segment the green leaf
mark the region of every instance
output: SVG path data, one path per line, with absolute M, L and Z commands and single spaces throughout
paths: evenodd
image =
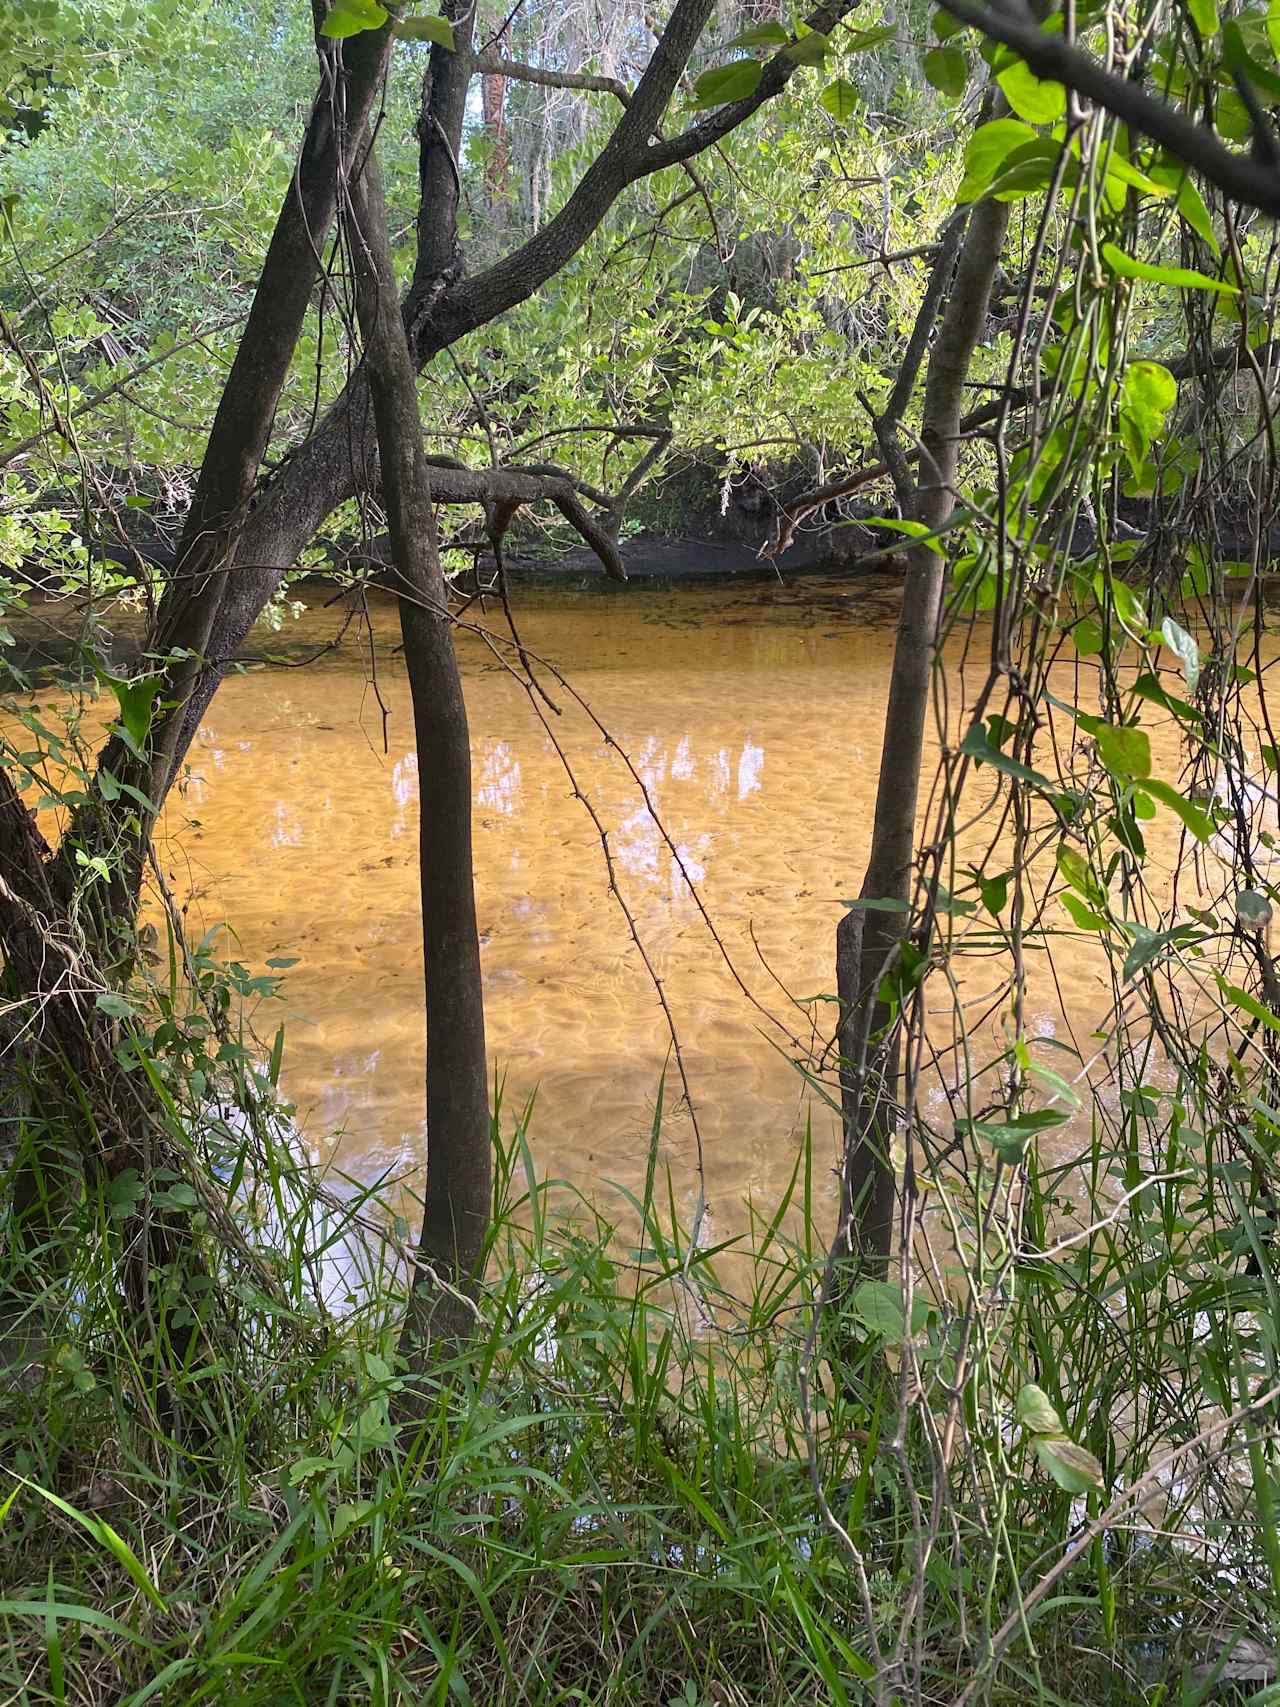
M 956 198 L 959 204 L 973 202 L 985 194 L 1008 157 L 1017 149 L 1036 139 L 1034 131 L 1027 125 L 1015 119 L 1001 118 L 980 126 L 969 141 L 965 155 L 965 174 Z
M 321 34 L 330 39 L 344 39 L 379 27 L 386 22 L 388 15 L 386 9 L 374 0 L 334 0 L 321 28 Z
M 122 993 L 111 991 L 103 991 L 96 996 L 95 1005 L 98 1010 L 116 1018 L 127 1018 L 136 1017 L 138 1010 Z
M 1223 61 L 1229 68 L 1272 97 L 1273 101 L 1280 97 L 1280 75 L 1260 62 L 1249 53 L 1238 23 L 1230 19 L 1223 27 Z
M 1161 266 L 1139 261 L 1126 254 L 1114 243 L 1106 242 L 1101 245 L 1101 257 L 1109 270 L 1119 276 L 1145 280 L 1180 288 L 1209 290 L 1232 296 L 1240 294 L 1236 287 L 1193 270 L 1179 267 Z
M 1215 974 L 1220 993 L 1225 1001 L 1247 1013 L 1271 1030 L 1280 1033 L 1280 1018 L 1248 992 L 1241 987 L 1228 983 L 1221 974 Z
M 1103 1488 L 1103 1474 L 1101 1466 L 1093 1454 L 1064 1435 L 1046 1435 L 1036 1435 L 1034 1442 L 1035 1451 L 1043 1466 L 1059 1487 L 1074 1495 L 1081 1495 Z
M 1212 226 L 1209 212 L 1201 194 L 1188 174 L 1183 179 L 1178 193 L 1177 208 L 1180 215 L 1204 241 L 1216 256 L 1220 254 L 1220 247 Z
M 1092 872 L 1084 856 L 1067 842 L 1063 840 L 1059 845 L 1056 856 L 1057 869 L 1066 882 L 1092 904 L 1105 905 L 1106 899 L 1105 891 Z
M 697 79 L 694 89 L 694 98 L 690 105 L 695 109 L 706 109 L 738 101 L 753 94 L 762 76 L 763 68 L 759 61 L 749 58 L 735 61 L 730 64 L 707 71 Z
M 938 543 L 933 530 L 925 523 L 909 518 L 869 518 L 860 525 L 879 528 L 898 533 L 928 545 L 929 549 L 936 555 L 942 557 L 946 554 Z
M 1198 934 L 1192 926 L 1182 925 L 1163 932 L 1154 932 L 1149 928 L 1133 921 L 1125 921 L 1124 928 L 1132 934 L 1133 941 L 1123 967 L 1122 982 L 1126 982 L 1156 959 L 1168 948 L 1185 941 L 1197 939 Z
M 1219 18 L 1216 0 L 1187 0 L 1187 10 L 1201 36 L 1207 40 L 1216 34 L 1219 26 Z
M 932 87 L 952 98 L 958 98 L 964 94 L 969 78 L 969 62 L 963 51 L 955 47 L 939 46 L 927 51 L 922 60 L 922 69 L 926 79 Z
M 978 874 L 977 880 L 984 907 L 994 916 L 998 917 L 1007 903 L 1009 882 L 1013 873 L 1007 872 L 994 878 L 988 878 Z
M 1189 692 L 1194 693 L 1200 673 L 1201 663 L 1198 646 L 1194 638 L 1171 617 L 1166 617 L 1163 622 L 1161 632 L 1165 642 L 1178 658 L 1182 664 Z
M 997 80 L 1011 109 L 1020 118 L 1036 125 L 1052 124 L 1062 117 L 1066 108 L 1066 90 L 1060 82 L 1038 78 L 1021 59 L 997 71 Z
M 857 92 L 853 84 L 842 77 L 828 85 L 819 96 L 820 103 L 827 112 L 840 123 L 847 123 L 856 111 L 857 105 Z
M 1097 728 L 1096 738 L 1099 755 L 1102 763 L 1109 773 L 1121 779 L 1141 781 L 1149 776 L 1151 767 L 1150 739 L 1146 731 L 1131 725 L 1120 726 L 1103 724 Z
M 435 15 L 401 17 L 392 28 L 396 36 L 408 39 L 425 40 L 451 51 L 455 51 L 455 40 L 453 26 L 449 20 Z
M 117 677 L 103 672 L 102 678 L 111 688 L 119 704 L 121 722 L 134 745 L 139 751 L 144 747 L 153 719 L 156 700 L 162 689 L 162 680 L 156 676 L 131 678 Z
M 898 37 L 898 28 L 893 25 L 881 25 L 851 32 L 842 38 L 842 48 L 847 52 L 864 52 Z
M 829 38 L 820 31 L 811 30 L 785 47 L 782 51 L 797 64 L 810 66 L 824 63 L 830 48 Z
M 1194 721 L 1200 721 L 1200 714 L 1192 704 L 1167 692 L 1156 675 L 1146 671 L 1132 683 L 1132 691 L 1140 697 L 1160 706 L 1175 715 Z
M 1269 0 L 1266 23 L 1267 33 L 1274 57 L 1280 61 L 1280 0 Z
M 1103 631 L 1100 623 L 1095 617 L 1084 617 L 1075 624 L 1072 630 L 1072 637 L 1078 654 L 1083 657 L 1093 656 L 1101 653 L 1103 646 Z
M 726 45 L 729 50 L 758 46 L 783 46 L 790 40 L 789 36 L 785 28 L 776 21 L 768 21 L 745 30 Z
M 40 1485 L 22 1478 L 25 1485 L 82 1527 L 121 1563 L 135 1584 L 162 1613 L 168 1614 L 169 1607 L 135 1553 L 113 1527 L 103 1519 L 83 1513 L 63 1499 Z
M 974 723 L 959 748 L 960 752 L 1013 778 L 1047 790 L 1052 789 L 1049 779 L 994 747 L 990 743 L 986 728 L 980 723 Z
M 901 1286 L 882 1281 L 868 1280 L 862 1282 L 855 1288 L 850 1301 L 853 1312 L 870 1331 L 888 1340 L 900 1342 L 905 1336 L 905 1316 Z
M 970 1134 L 988 1143 L 1004 1162 L 1014 1166 L 1021 1161 L 1032 1138 L 1041 1132 L 1064 1124 L 1070 1116 L 1062 1110 L 1047 1108 L 1014 1116 L 1004 1121 L 972 1120 L 957 1122 L 957 1131 Z
M 1048 1397 L 1040 1387 L 1032 1383 L 1026 1383 L 1019 1391 L 1015 1404 L 1016 1419 L 1033 1434 L 1057 1435 L 1063 1432 L 1063 1422 Z
M 1204 811 L 1182 795 L 1168 783 L 1149 777 L 1144 780 L 1143 786 L 1146 792 L 1167 806 L 1177 814 L 1185 826 L 1197 840 L 1203 843 L 1208 842 L 1214 832 L 1214 822 Z
M 1079 929 L 1090 931 L 1104 931 L 1108 928 L 1106 919 L 1092 910 L 1080 899 L 1068 891 L 1062 891 L 1057 898 Z
M 932 24 L 933 35 L 937 41 L 944 42 L 968 29 L 968 25 L 940 6 L 934 13 Z

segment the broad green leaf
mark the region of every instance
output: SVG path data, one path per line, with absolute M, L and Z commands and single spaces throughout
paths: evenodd
M 1161 266 L 1136 260 L 1110 241 L 1101 245 L 1101 256 L 1107 268 L 1118 276 L 1150 281 L 1179 288 L 1209 290 L 1232 296 L 1239 295 L 1236 287 L 1193 270 L 1179 267 Z
M 1022 60 L 1017 61 L 997 71 L 997 80 L 1013 112 L 1020 118 L 1036 125 L 1052 124 L 1062 117 L 1066 108 L 1066 91 L 1062 83 L 1038 78 Z
M 965 23 L 940 6 L 934 13 L 932 27 L 935 39 L 940 42 L 944 42 L 969 28 Z
M 154 716 L 155 702 L 163 687 L 160 678 L 155 676 L 130 678 L 117 677 L 104 672 L 102 677 L 112 689 L 119 705 L 121 723 L 136 748 L 140 750 L 144 747 Z
M 852 1310 L 869 1330 L 888 1340 L 900 1342 L 905 1336 L 905 1315 L 901 1288 L 896 1284 L 866 1279 L 855 1288 L 850 1300 Z
M 1103 634 L 1100 622 L 1095 617 L 1084 617 L 1073 626 L 1072 637 L 1078 654 L 1084 658 L 1101 653 L 1103 645 Z
M 998 917 L 1007 903 L 1009 882 L 1013 873 L 1007 872 L 991 879 L 978 874 L 977 880 L 984 907 L 994 916 Z
M 1165 617 L 1161 631 L 1165 642 L 1179 659 L 1182 664 L 1189 692 L 1194 692 L 1199 678 L 1201 663 L 1198 645 L 1194 638 L 1171 617 Z
M 1043 1466 L 1059 1487 L 1075 1496 L 1102 1489 L 1103 1477 L 1102 1467 L 1092 1453 L 1063 1435 L 1044 1435 L 1036 1435 L 1034 1442 L 1035 1450 Z
M 1151 767 L 1150 739 L 1146 731 L 1131 725 L 1120 726 L 1103 724 L 1097 730 L 1096 739 L 1100 760 L 1110 774 L 1123 779 L 1141 781 L 1149 776 Z
M 1166 782 L 1148 777 L 1143 784 L 1145 791 L 1167 806 L 1176 813 L 1190 832 L 1202 843 L 1208 842 L 1214 832 L 1213 820 L 1201 809 Z
M 747 57 L 705 72 L 696 81 L 691 106 L 696 109 L 711 108 L 745 99 L 754 93 L 763 72 L 761 62 Z
M 321 27 L 321 34 L 331 39 L 344 39 L 379 27 L 386 22 L 388 15 L 386 9 L 375 0 L 334 0 Z
M 1201 35 L 1206 40 L 1216 35 L 1219 25 L 1218 7 L 1215 0 L 1187 0 L 1187 10 Z
M 1018 1421 L 1033 1434 L 1062 1434 L 1064 1427 L 1063 1422 L 1048 1397 L 1041 1388 L 1033 1383 L 1026 1383 L 1019 1391 L 1015 1405 L 1015 1413 Z
M 1029 141 L 1035 140 L 1035 132 L 1027 125 L 1015 119 L 1001 118 L 980 126 L 969 141 L 965 155 L 965 174 L 956 198 L 959 204 L 971 203 L 984 195 L 1011 154 Z
M 1274 57 L 1280 62 L 1280 0 L 1269 0 L 1266 23 L 1267 33 Z
M 442 17 L 433 15 L 403 17 L 393 25 L 393 32 L 396 36 L 409 39 L 427 40 L 450 51 L 455 51 L 455 40 L 452 22 Z
M 1054 1109 L 1043 1109 L 1014 1116 L 1004 1121 L 984 1120 L 957 1121 L 957 1131 L 973 1135 L 989 1144 L 1003 1162 L 1013 1166 L 1021 1161 L 1031 1140 L 1041 1132 L 1064 1124 L 1069 1117 L 1065 1111 Z
M 842 78 L 828 85 L 822 92 L 819 98 L 821 104 L 828 113 L 840 123 L 847 123 L 857 109 L 857 92 L 853 84 Z
M 849 901 L 847 905 L 850 910 L 865 910 L 892 913 L 910 913 L 911 909 L 910 904 L 897 898 L 860 898 Z
M 969 65 L 966 55 L 957 47 L 939 46 L 930 50 L 923 56 L 922 67 L 925 78 L 936 89 L 954 99 L 963 95 L 969 81 Z

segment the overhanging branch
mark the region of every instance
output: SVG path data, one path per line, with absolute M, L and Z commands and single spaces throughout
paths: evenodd
M 1209 127 L 1197 123 L 1149 94 L 1137 84 L 1107 69 L 1095 57 L 1068 43 L 1061 35 L 1042 33 L 1035 23 L 1010 11 L 981 4 L 978 0 L 947 1 L 950 13 L 1018 53 L 1037 76 L 1063 83 L 1164 147 L 1232 199 L 1273 215 L 1280 215 L 1280 176 L 1273 167 L 1227 149 Z

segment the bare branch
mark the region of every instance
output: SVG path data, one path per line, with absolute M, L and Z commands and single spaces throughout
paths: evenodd
M 559 71 L 510 60 L 497 55 L 473 55 L 470 64 L 472 71 L 491 74 L 544 87 L 604 93 L 614 96 L 624 107 L 630 105 L 631 93 L 624 84 L 617 79 L 582 73 Z

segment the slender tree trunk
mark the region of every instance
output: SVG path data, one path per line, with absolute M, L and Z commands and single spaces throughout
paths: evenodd
M 466 708 L 454 650 L 424 450 L 415 372 L 396 293 L 381 184 L 375 160 L 371 157 L 354 202 L 357 303 L 381 464 L 383 496 L 400 590 L 401 624 L 413 706 L 420 791 L 420 868 L 426 1008 L 427 1191 L 417 1268 L 400 1349 L 413 1370 L 467 1339 L 474 1317 L 466 1302 L 480 1280 L 489 1228 L 492 1194 L 491 1132 L 479 947 L 472 874 L 470 745 Z
M 854 908 L 841 919 L 836 936 L 837 987 L 842 1013 L 840 1040 L 844 1146 L 839 1246 L 875 1273 L 886 1268 L 893 1241 L 895 1182 L 890 1152 L 896 1120 L 901 1041 L 888 1004 L 877 999 L 881 981 L 901 947 L 908 913 Z M 946 568 L 945 559 L 924 545 L 907 552 L 904 592 L 889 688 L 871 846 L 860 899 L 910 903 L 920 774 L 932 668 Z M 1008 205 L 987 200 L 974 209 L 960 252 L 955 279 L 928 363 L 924 402 L 920 475 L 910 507 L 911 516 L 932 531 L 944 526 L 953 511 L 963 387 L 984 322 L 1009 215 Z M 953 252 L 945 247 L 939 264 L 951 269 Z

